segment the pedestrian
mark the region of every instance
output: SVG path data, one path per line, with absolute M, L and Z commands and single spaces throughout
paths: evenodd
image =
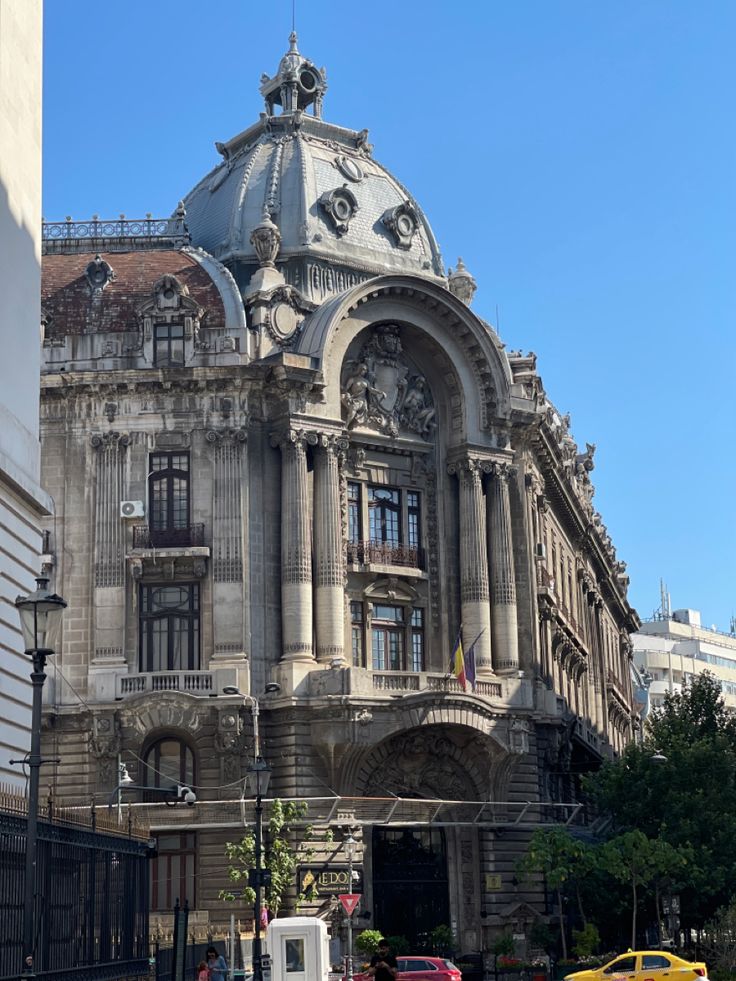
M 207 962 L 203 960 L 199 963 L 197 971 L 197 981 L 209 981 L 209 971 L 208 967 Z
M 388 942 L 382 938 L 378 942 L 377 951 L 371 959 L 368 974 L 372 976 L 378 981 L 395 981 L 398 971 L 396 958 L 390 951 Z
M 225 975 L 227 971 L 227 965 L 224 957 L 218 953 L 214 945 L 207 948 L 207 965 L 209 973 L 209 977 L 210 981 L 225 981 Z

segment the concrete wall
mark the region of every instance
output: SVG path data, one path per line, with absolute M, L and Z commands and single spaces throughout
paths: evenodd
M 18 594 L 32 589 L 34 575 L 38 573 L 41 547 L 40 516 L 48 514 L 50 501 L 38 485 L 40 452 L 38 442 L 40 339 L 42 0 L 0 0 L 0 330 L 3 340 L 3 357 L 0 363 L 0 782 L 22 785 L 23 778 L 19 767 L 10 767 L 8 760 L 26 754 L 30 739 L 30 692 L 28 659 L 23 655 L 18 618 L 12 603 Z

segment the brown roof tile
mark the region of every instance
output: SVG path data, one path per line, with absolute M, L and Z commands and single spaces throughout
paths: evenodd
M 188 288 L 190 297 L 206 311 L 203 327 L 224 327 L 225 311 L 219 291 L 204 269 L 190 255 L 174 250 L 150 250 L 99 254 L 113 269 L 115 277 L 105 288 L 97 305 L 93 304 L 91 291 L 84 272 L 97 253 L 69 254 L 51 254 L 43 257 L 42 276 L 42 305 L 50 320 L 48 336 L 60 336 L 88 331 L 115 332 L 134 330 L 138 325 L 136 310 L 141 303 L 152 296 L 155 283 L 164 274 L 173 274 Z

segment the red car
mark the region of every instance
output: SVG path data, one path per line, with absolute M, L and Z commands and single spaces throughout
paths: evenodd
M 397 956 L 398 974 L 398 981 L 462 981 L 462 976 L 460 971 L 449 959 L 419 955 L 414 956 Z M 372 976 L 367 973 L 354 973 L 354 981 L 373 981 Z

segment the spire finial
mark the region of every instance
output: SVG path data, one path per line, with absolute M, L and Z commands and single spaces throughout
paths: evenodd
M 453 295 L 469 306 L 477 287 L 477 285 L 473 277 L 467 269 L 461 257 L 458 257 L 457 266 L 455 271 L 449 270 L 448 281 L 448 288 Z
M 292 30 L 289 36 L 289 53 L 299 54 L 297 45 L 298 39 L 296 31 L 292 27 Z

